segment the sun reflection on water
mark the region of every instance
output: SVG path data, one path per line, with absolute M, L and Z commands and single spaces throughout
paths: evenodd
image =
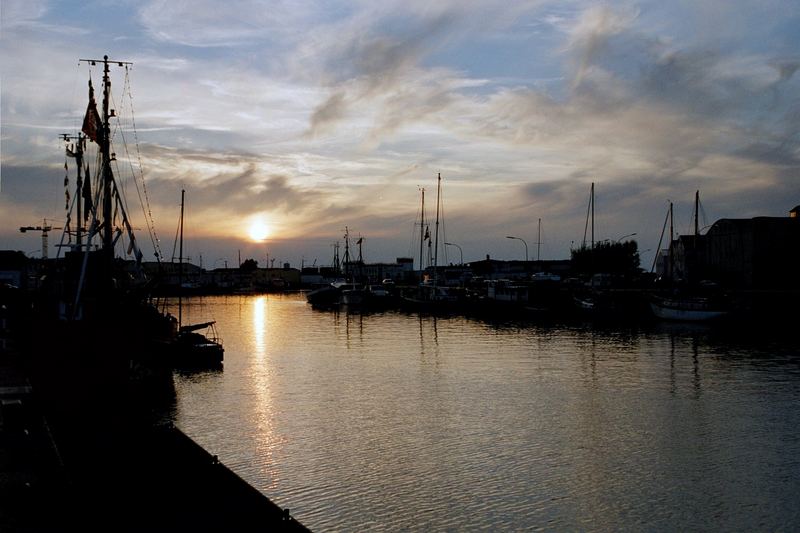
M 266 298 L 264 295 L 256 297 L 252 300 L 253 304 L 253 344 L 255 357 L 258 362 L 262 362 L 266 355 Z
M 283 441 L 278 433 L 274 424 L 275 414 L 274 410 L 271 363 L 268 351 L 268 324 L 271 318 L 268 314 L 268 304 L 266 296 L 262 295 L 252 298 L 252 323 L 253 355 L 251 365 L 247 372 L 252 382 L 252 390 L 255 396 L 255 401 L 252 405 L 251 423 L 257 430 L 255 444 L 258 468 L 268 483 L 259 487 L 263 490 L 273 489 L 280 483 L 281 475 L 276 456 Z

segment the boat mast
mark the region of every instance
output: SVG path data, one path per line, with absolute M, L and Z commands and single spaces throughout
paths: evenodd
M 421 200 L 420 223 L 420 249 L 419 258 L 420 274 L 421 278 L 424 270 L 424 245 L 425 223 L 424 217 L 425 195 L 425 189 L 420 187 L 421 193 Z
M 349 229 L 346 225 L 345 229 L 345 233 L 344 237 L 345 241 L 345 251 L 343 261 L 344 271 L 344 275 L 346 279 L 350 273 L 351 265 L 350 264 L 351 262 L 349 250 Z
M 672 280 L 673 278 L 673 269 L 674 261 L 672 248 L 673 246 L 674 231 L 673 216 L 673 204 L 670 200 L 669 207 L 669 218 L 670 224 L 669 245 L 668 249 L 669 261 L 669 279 Z
M 587 206 L 587 212 L 584 230 L 584 234 L 582 244 L 582 248 L 586 248 L 587 232 L 588 234 L 590 219 L 591 221 L 591 249 L 594 250 L 594 182 L 592 182 L 591 185 L 589 202 Z
M 699 190 L 697 190 L 695 196 L 695 200 L 694 223 L 694 234 L 696 238 L 699 234 L 699 223 L 698 219 L 699 211 Z
M 591 187 L 590 197 L 591 209 L 591 247 L 594 251 L 595 239 L 595 229 L 594 222 L 595 208 L 595 204 L 594 197 L 595 199 L 594 186 L 594 182 L 592 182 Z
M 121 67 L 133 63 L 121 61 L 109 61 L 108 55 L 104 55 L 103 60 L 96 60 L 81 59 L 80 62 L 87 62 L 94 66 L 99 61 L 103 62 L 103 96 L 101 122 L 102 131 L 98 138 L 101 157 L 101 168 L 103 199 L 103 219 L 101 227 L 103 246 L 103 252 L 109 268 L 113 260 L 113 209 L 112 194 L 114 177 L 111 167 L 113 156 L 110 149 L 110 118 L 115 116 L 114 110 L 109 108 L 111 85 L 109 63 L 115 63 Z
M 82 204 L 84 200 L 83 195 L 83 178 L 82 174 L 83 160 L 83 148 L 84 138 L 80 132 L 77 139 L 75 155 L 77 168 L 76 199 L 77 206 L 76 207 L 77 220 L 76 237 L 76 248 L 79 252 L 82 247 L 83 228 L 82 211 Z
M 433 265 L 434 269 L 434 287 L 437 285 L 438 275 L 437 269 L 438 265 L 438 237 L 439 229 L 441 186 L 441 174 L 438 172 L 437 185 L 437 192 L 436 215 L 435 228 Z
M 102 132 L 100 147 L 102 162 L 103 190 L 103 249 L 109 264 L 113 258 L 112 195 L 112 188 L 113 176 L 111 167 L 109 99 L 111 88 L 111 83 L 109 73 L 108 58 L 106 54 L 103 61 L 104 66 L 103 75 Z
M 77 217 L 76 234 L 76 245 L 74 249 L 78 251 L 82 250 L 83 228 L 82 210 L 83 190 L 83 149 L 86 137 L 79 131 L 77 138 L 74 151 L 67 146 L 68 155 L 75 158 L 77 168 L 76 191 L 76 213 Z M 66 133 L 61 135 L 66 144 L 76 138 Z
M 180 330 L 182 323 L 182 303 L 183 281 L 183 244 L 184 222 L 185 189 L 181 189 L 181 202 L 180 221 L 179 228 L 180 232 L 179 249 L 178 297 L 179 308 L 178 311 L 178 326 Z
M 537 262 L 540 262 L 540 256 L 541 234 L 541 218 L 539 218 L 538 221 L 538 227 L 537 248 Z

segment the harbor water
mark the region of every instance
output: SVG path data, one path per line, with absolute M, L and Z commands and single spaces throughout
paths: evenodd
M 527 530 L 658 531 L 715 530 L 786 531 L 800 528 L 800 353 L 792 341 L 771 332 L 720 329 L 673 324 L 626 325 L 495 323 L 461 317 L 436 317 L 394 312 L 363 314 L 314 310 L 301 294 L 197 297 L 183 300 L 185 321 L 215 319 L 225 345 L 224 370 L 176 375 L 175 423 L 197 442 L 313 531 L 516 531 Z

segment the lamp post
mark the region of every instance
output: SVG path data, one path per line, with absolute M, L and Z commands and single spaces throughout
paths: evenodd
M 638 234 L 636 232 L 626 235 L 622 236 L 614 242 L 618 243 L 624 239 L 628 237 L 636 236 Z
M 525 246 L 525 257 L 526 267 L 527 269 L 528 259 L 528 246 L 525 240 L 519 237 L 513 236 L 506 236 L 506 238 L 511 239 L 519 240 L 522 241 Z
M 463 251 L 461 247 L 458 244 L 454 243 L 446 242 L 443 244 L 450 246 L 454 246 L 458 248 L 460 253 L 460 260 L 461 258 L 460 265 L 464 266 L 463 265 Z

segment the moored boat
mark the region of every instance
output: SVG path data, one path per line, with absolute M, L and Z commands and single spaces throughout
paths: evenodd
M 169 359 L 173 368 L 180 369 L 217 368 L 222 366 L 224 350 L 221 340 L 215 329 L 215 321 L 209 321 L 195 324 L 183 325 L 183 279 L 183 251 L 185 190 L 181 190 L 181 212 L 179 226 L 180 245 L 179 254 L 179 288 L 178 311 L 178 331 L 176 336 L 169 344 Z M 205 330 L 205 334 L 199 332 Z
M 677 321 L 690 321 L 697 322 L 718 320 L 728 315 L 729 311 L 719 302 L 709 298 L 703 297 L 661 297 L 653 296 L 650 302 L 650 307 L 655 316 L 661 319 Z
M 203 323 L 194 324 L 181 327 L 175 339 L 170 345 L 170 357 L 174 368 L 181 369 L 217 368 L 222 366 L 224 357 L 224 349 L 220 338 L 215 329 L 215 320 Z M 205 330 L 205 333 L 200 333 L 200 330 Z

